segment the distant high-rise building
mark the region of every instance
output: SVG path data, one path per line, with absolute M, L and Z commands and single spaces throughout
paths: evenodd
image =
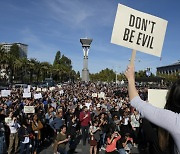
M 12 45 L 14 44 L 18 45 L 21 59 L 22 57 L 26 57 L 27 59 L 28 45 L 21 43 L 0 43 L 1 46 L 2 44 L 2 49 L 3 47 L 5 51 L 8 52 L 9 52 Z

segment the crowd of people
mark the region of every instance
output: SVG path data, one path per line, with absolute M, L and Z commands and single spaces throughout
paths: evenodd
M 86 144 L 90 144 L 89 154 L 96 154 L 103 150 L 106 153 L 112 154 L 114 153 L 125 154 L 129 153 L 133 147 L 144 149 L 148 148 L 152 151 L 157 151 L 159 147 L 156 143 L 156 137 L 155 127 L 146 120 L 142 118 L 137 110 L 130 105 L 127 88 L 126 86 L 118 86 L 114 84 L 86 82 L 88 83 L 76 82 L 78 83 L 71 83 L 63 85 L 52 90 L 41 92 L 43 98 L 36 99 L 32 96 L 36 93 L 36 88 L 31 88 L 32 97 L 28 98 L 23 98 L 23 89 L 21 88 L 11 89 L 11 95 L 7 97 L 0 97 L 0 153 L 5 153 L 12 154 L 16 153 L 25 154 L 34 154 L 39 153 L 41 148 L 46 141 L 52 143 L 54 153 L 66 154 L 69 153 L 74 153 L 80 141 L 84 147 Z M 138 90 L 141 98 L 145 101 L 147 98 L 147 88 L 140 87 Z M 34 113 L 24 113 L 24 106 L 34 106 Z

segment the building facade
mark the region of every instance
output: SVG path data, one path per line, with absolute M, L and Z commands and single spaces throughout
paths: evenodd
M 27 58 L 28 49 L 28 45 L 21 43 L 0 43 L 1 46 L 2 44 L 2 49 L 3 47 L 5 51 L 8 52 L 10 51 L 12 45 L 14 44 L 18 45 L 21 59 L 23 57 Z
M 161 74 L 172 75 L 176 75 L 180 76 L 180 61 L 179 61 L 175 63 L 170 65 L 165 66 L 157 67 L 157 74 Z

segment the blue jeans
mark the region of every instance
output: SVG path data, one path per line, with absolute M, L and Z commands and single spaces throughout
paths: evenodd
M 30 144 L 28 143 L 24 143 L 20 142 L 20 154 L 29 154 L 30 152 L 30 147 L 29 149 Z
M 126 154 L 125 150 L 124 149 L 123 147 L 122 149 L 117 150 L 119 151 L 119 154 Z
M 58 152 L 60 152 L 60 154 L 67 154 L 67 152 L 65 148 L 58 147 Z

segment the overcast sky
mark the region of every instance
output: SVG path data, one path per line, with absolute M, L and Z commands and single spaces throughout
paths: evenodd
M 0 42 L 9 42 L 7 43 L 18 42 L 28 44 L 28 58 L 35 58 L 40 61 L 45 61 L 53 63 L 55 55 L 58 50 L 72 60 L 73 70 L 81 72 L 83 65 L 83 51 L 80 42 L 80 38 L 86 37 L 93 38 L 89 54 L 89 69 L 92 74 L 106 68 L 115 69 L 119 72 L 123 72 L 128 64 L 131 56 L 131 49 L 115 45 L 110 43 L 112 31 L 118 3 L 120 3 L 135 9 L 164 19 L 168 21 L 168 23 L 162 54 L 162 60 L 158 57 L 153 56 L 138 52 L 136 58 L 136 70 L 142 70 L 148 67 L 151 67 L 153 72 L 157 71 L 155 67 L 171 64 L 180 60 L 180 17 L 179 19 L 180 11 L 180 0 L 110 0 L 0 0 Z

